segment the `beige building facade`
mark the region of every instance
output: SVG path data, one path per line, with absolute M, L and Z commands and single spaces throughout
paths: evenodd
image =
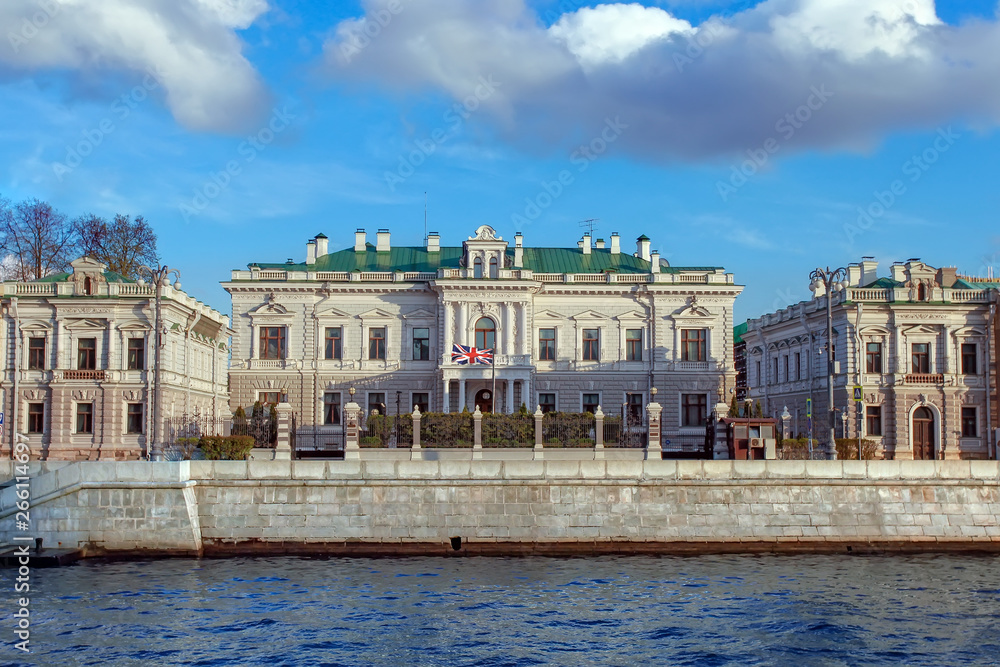
M 822 284 L 812 286 L 814 298 L 749 321 L 742 339 L 746 344 L 748 389 L 751 400 L 762 402 L 766 415 L 779 417 L 787 406 L 793 434 L 807 434 L 807 398 L 812 400 L 814 436 L 825 439 L 828 427 L 826 344 L 827 321 L 826 300 L 832 298 L 834 379 L 837 438 L 862 436 L 877 441 L 886 459 L 983 459 L 996 457 L 996 416 L 991 398 L 995 396 L 996 366 L 994 348 L 998 283 L 958 276 L 955 269 L 938 269 L 916 259 L 892 264 L 889 276 L 879 277 L 877 261 L 867 258 L 847 267 L 848 279 L 827 295 Z M 855 401 L 855 387 L 859 387 L 860 401 Z
M 57 460 L 138 459 L 150 455 L 153 412 L 155 288 L 114 274 L 98 261 L 84 257 L 72 262 L 72 271 L 32 282 L 3 282 L 0 327 L 4 364 L 0 391 L 5 419 L 1 449 L 9 457 L 14 438 L 26 438 L 34 458 Z M 227 378 L 229 318 L 180 291 L 179 284 L 162 286 L 161 315 L 161 434 L 167 432 L 164 422 L 186 416 L 218 419 L 229 418 Z
M 617 233 L 607 242 L 587 235 L 572 248 L 528 247 L 519 233 L 510 244 L 486 225 L 458 245 L 442 246 L 438 234 L 430 234 L 422 247 L 392 247 L 389 230 L 379 230 L 372 245 L 363 229 L 356 232 L 354 245 L 330 253 L 324 234 L 307 242 L 305 263 L 250 264 L 247 270 L 236 270 L 224 287 L 232 295 L 234 332 L 231 377 L 232 408 L 287 398 L 297 416 L 299 447 L 336 441 L 341 433 L 341 409 L 352 398 L 365 409 L 407 413 L 416 405 L 423 412 L 472 410 L 513 412 L 523 405 L 531 411 L 593 412 L 599 404 L 607 414 L 641 413 L 654 394 L 663 407 L 665 436 L 675 448 L 702 447 L 705 417 L 734 387 L 731 338 L 734 300 L 742 289 L 724 269 L 713 267 L 670 267 L 643 236 L 637 239 L 635 253 L 623 252 Z M 456 345 L 494 350 L 495 365 L 460 365 L 451 358 Z

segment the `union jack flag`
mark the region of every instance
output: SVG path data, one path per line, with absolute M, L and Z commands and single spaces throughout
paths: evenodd
M 476 364 L 491 365 L 493 361 L 493 354 L 492 349 L 478 350 L 474 347 L 465 346 L 454 343 L 452 353 L 452 361 L 461 365 Z

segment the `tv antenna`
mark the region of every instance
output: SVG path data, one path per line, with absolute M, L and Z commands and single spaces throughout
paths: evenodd
M 427 228 L 427 193 L 425 190 L 425 196 L 424 219 L 424 244 L 426 245 L 428 237 Z
M 593 232 L 597 227 L 597 222 L 601 219 L 595 218 L 587 219 L 579 222 L 579 226 L 583 228 L 587 229 L 591 236 L 593 236 Z

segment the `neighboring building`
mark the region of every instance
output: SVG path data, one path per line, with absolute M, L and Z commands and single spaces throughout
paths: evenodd
M 135 459 L 147 454 L 152 415 L 154 288 L 107 271 L 105 265 L 86 257 L 72 261 L 72 271 L 31 282 L 3 282 L 1 340 L 4 347 L 4 370 L 0 387 L 5 422 L 2 450 L 9 456 L 15 432 L 26 435 L 33 457 L 64 460 Z M 164 419 L 198 413 L 211 418 L 228 418 L 227 364 L 229 330 L 227 317 L 171 286 L 162 287 L 163 343 L 161 349 L 161 403 Z
M 960 277 L 953 268 L 936 269 L 916 259 L 892 265 L 890 277 L 877 277 L 878 262 L 868 258 L 848 267 L 848 280 L 833 293 L 834 362 L 838 367 L 834 378 L 837 438 L 844 433 L 843 410 L 847 408 L 847 437 L 856 437 L 859 422 L 851 387 L 862 386 L 861 426 L 864 436 L 880 442 L 886 458 L 904 459 L 955 458 L 980 459 L 996 457 L 992 435 L 997 416 L 988 409 L 988 400 L 995 378 L 990 372 L 991 320 L 999 284 Z M 793 418 L 792 429 L 797 435 L 806 433 L 806 399 L 812 397 L 815 437 L 823 439 L 828 427 L 826 360 L 826 296 L 822 285 L 814 286 L 814 298 L 750 321 L 746 333 L 749 396 L 762 402 L 766 415 L 778 417 L 786 405 Z
M 379 229 L 375 246 L 367 242 L 364 230 L 357 230 L 354 246 L 328 254 L 328 239 L 322 234 L 308 242 L 305 263 L 250 264 L 248 270 L 235 270 L 224 288 L 232 294 L 234 338 L 231 376 L 232 408 L 287 397 L 297 414 L 299 446 L 335 442 L 341 432 L 341 407 L 353 396 L 366 411 L 386 406 L 389 413 L 409 412 L 415 404 L 423 411 L 491 410 L 510 413 L 523 404 L 530 410 L 593 411 L 600 405 L 608 414 L 641 413 L 654 386 L 663 407 L 664 433 L 672 448 L 703 447 L 705 418 L 718 401 L 726 401 L 734 383 L 730 341 L 734 298 L 743 290 L 721 267 L 669 267 L 641 236 L 634 256 L 621 251 L 617 233 L 606 244 L 587 235 L 573 248 L 526 248 L 519 233 L 511 246 L 486 225 L 459 246 L 442 247 L 437 233 L 429 234 L 425 247 L 391 247 L 389 231 Z M 496 349 L 496 366 L 460 366 L 450 360 L 453 344 Z
M 748 396 L 747 381 L 747 365 L 746 344 L 743 337 L 747 330 L 747 323 L 745 322 L 736 326 L 733 331 L 733 352 L 735 375 L 735 392 L 738 405 L 743 405 Z

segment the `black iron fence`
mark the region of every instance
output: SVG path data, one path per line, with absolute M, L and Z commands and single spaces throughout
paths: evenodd
M 647 445 L 648 427 L 643 413 L 633 409 L 629 406 L 623 405 L 618 415 L 606 414 L 603 421 L 605 447 L 628 448 L 643 448 Z
M 593 447 L 596 443 L 596 419 L 592 413 L 573 413 L 549 412 L 544 415 L 542 423 L 542 441 L 544 445 L 551 445 L 567 447 Z

